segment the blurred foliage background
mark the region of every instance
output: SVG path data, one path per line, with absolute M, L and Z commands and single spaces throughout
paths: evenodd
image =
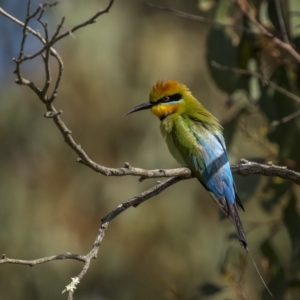
M 300 109 L 299 104 L 251 76 L 242 76 L 234 72 L 220 70 L 212 66 L 212 61 L 228 66 L 257 71 L 294 94 L 299 95 L 300 65 L 272 42 L 256 34 L 246 34 L 229 27 L 221 27 L 189 21 L 144 6 L 142 0 L 115 1 L 109 14 L 101 16 L 95 25 L 89 26 L 62 40 L 56 46 L 64 61 L 65 71 L 55 106 L 63 111 L 63 118 L 75 138 L 96 162 L 109 167 L 122 167 L 125 161 L 142 168 L 172 168 L 178 166 L 170 155 L 160 135 L 158 121 L 146 111 L 123 119 L 123 114 L 137 104 L 147 101 L 151 86 L 159 79 L 177 79 L 187 84 L 197 98 L 222 122 L 231 162 L 235 163 L 244 158 L 265 163 L 269 160 L 300 172 L 299 117 L 284 123 L 275 122 Z M 140 183 L 133 177 L 104 177 L 75 162 L 77 158 L 66 144 L 52 121 L 44 118 L 45 109 L 29 89 L 15 85 L 13 57 L 17 57 L 22 32 L 20 27 L 1 16 L 0 21 L 0 142 L 0 252 L 12 258 L 32 259 L 65 252 L 86 253 L 90 250 L 100 224 L 100 219 L 121 203 L 154 185 L 154 179 Z M 75 293 L 75 299 L 144 299 L 223 299 L 269 299 L 249 257 L 236 240 L 232 223 L 221 216 L 216 206 L 196 179 L 179 183 L 135 209 L 130 209 L 111 222 L 98 255 Z M 241 215 L 253 255 L 276 299 L 300 299 L 300 246 L 299 187 L 281 179 L 259 176 L 235 177 L 240 196 L 245 204 L 246 212 Z M 0 299 L 67 299 L 61 292 L 82 267 L 78 261 L 56 261 L 31 268 L 15 265 L 0 265 Z M 199 15 L 227 24 L 236 24 L 255 29 L 228 0 L 174 1 L 152 1 L 155 3 Z M 66 16 L 65 30 L 86 19 L 99 9 L 105 7 L 107 1 L 64 1 L 47 11 L 46 18 L 53 32 L 62 16 Z M 282 31 L 274 1 L 252 0 L 251 11 L 274 35 L 282 38 Z M 289 40 L 300 51 L 300 2 L 280 0 Z M 26 1 L 0 0 L 0 6 L 16 17 L 24 20 L 26 13 Z M 44 73 L 40 60 L 25 64 L 24 75 L 42 84 Z M 30 53 L 40 46 L 36 40 L 30 37 L 26 50 Z M 39 29 L 39 24 L 32 22 L 31 27 Z M 35 0 L 33 6 L 40 3 Z

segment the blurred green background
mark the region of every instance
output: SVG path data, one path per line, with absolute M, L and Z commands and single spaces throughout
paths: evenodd
M 144 6 L 142 0 L 115 1 L 109 14 L 102 15 L 97 22 L 60 41 L 56 46 L 64 61 L 65 72 L 55 105 L 58 110 L 63 110 L 63 118 L 76 140 L 97 163 L 110 167 L 122 167 L 126 161 L 135 166 L 147 169 L 178 167 L 177 163 L 170 156 L 159 131 L 159 121 L 146 111 L 123 119 L 124 113 L 134 106 L 147 101 L 151 86 L 159 79 L 176 79 L 186 84 L 194 94 L 223 124 L 231 163 L 236 163 L 242 158 L 263 162 L 272 161 L 300 172 L 300 142 L 299 118 L 274 127 L 271 122 L 286 116 L 300 108 L 299 104 L 260 83 L 257 79 L 215 69 L 210 62 L 216 61 L 224 65 L 259 71 L 293 93 L 299 95 L 300 65 L 270 41 L 256 35 L 186 20 Z M 12 258 L 31 259 L 67 252 L 85 254 L 90 250 L 103 217 L 121 203 L 155 185 L 155 179 L 140 183 L 136 177 L 104 177 L 77 163 L 75 154 L 66 144 L 52 120 L 44 118 L 45 108 L 28 88 L 16 86 L 12 57 L 17 57 L 21 38 L 21 28 L 0 15 L 0 114 L 0 252 Z M 232 223 L 221 215 L 215 204 L 196 180 L 188 180 L 177 184 L 156 197 L 123 213 L 110 224 L 98 256 L 75 292 L 75 299 L 144 299 L 189 299 L 269 299 L 249 257 L 238 243 Z M 300 248 L 299 187 L 281 179 L 258 176 L 236 177 L 239 193 L 247 211 L 241 215 L 254 258 L 276 299 L 300 299 Z M 0 266 L 0 299 L 67 299 L 61 292 L 80 271 L 83 265 L 77 261 L 56 261 L 29 268 L 25 266 L 4 264 Z M 237 24 L 253 28 L 228 1 L 166 1 L 151 2 L 209 18 L 228 24 Z M 105 7 L 108 1 L 64 1 L 44 14 L 53 32 L 62 17 L 66 15 L 65 30 L 87 19 L 99 9 Z M 274 1 L 257 1 L 251 1 L 252 11 L 276 36 L 282 37 Z M 299 47 L 300 5 L 294 1 L 281 1 L 289 37 L 295 47 Z M 0 6 L 23 21 L 26 14 L 26 1 L 0 0 Z M 41 60 L 24 64 L 24 75 L 41 85 L 44 76 Z M 30 54 L 41 45 L 29 36 L 26 49 Z M 35 0 L 31 2 L 35 8 L 39 2 Z M 32 27 L 42 29 L 34 21 Z M 54 64 L 53 77 L 57 73 Z

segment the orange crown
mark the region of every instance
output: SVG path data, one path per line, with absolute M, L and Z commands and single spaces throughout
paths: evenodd
M 165 81 L 157 81 L 157 82 L 153 87 L 150 93 L 150 102 L 156 102 L 164 96 L 168 95 L 172 95 L 178 93 L 183 94 L 187 93 L 191 94 L 188 88 L 183 84 L 177 81 L 173 80 L 167 80 Z

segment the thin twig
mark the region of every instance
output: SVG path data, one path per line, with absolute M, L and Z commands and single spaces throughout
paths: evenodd
M 44 63 L 45 75 L 45 80 L 44 87 L 42 88 L 40 97 L 43 102 L 47 101 L 47 92 L 49 87 L 51 83 L 51 77 L 50 58 L 49 60 L 50 54 L 50 45 L 48 48 L 47 45 L 49 45 L 49 38 L 48 27 L 47 23 L 42 20 L 42 18 L 44 14 L 46 5 L 44 4 L 37 20 L 42 26 L 43 30 L 44 28 L 45 44 L 46 46 L 44 51 L 40 52 Z
M 247 9 L 250 6 L 246 0 L 243 0 L 243 6 L 240 0 L 232 0 L 233 2 L 246 17 L 253 24 L 258 28 L 258 31 L 232 24 L 226 24 L 219 22 L 215 21 L 211 19 L 200 16 L 190 14 L 180 11 L 172 9 L 168 7 L 164 7 L 160 6 L 150 3 L 145 3 L 146 6 L 164 11 L 178 16 L 187 19 L 195 21 L 204 22 L 217 26 L 224 27 L 229 27 L 244 31 L 245 32 L 254 34 L 259 35 L 263 35 L 268 38 L 272 39 L 279 47 L 287 51 L 292 56 L 296 59 L 299 64 L 300 62 L 300 55 L 292 46 L 289 42 L 285 42 L 276 37 L 270 32 L 253 17 L 249 13 Z
M 86 21 L 73 27 L 69 31 L 59 34 L 63 27 L 64 19 L 63 17 L 51 39 L 48 35 L 48 28 L 46 23 L 41 20 L 44 12 L 44 6 L 41 6 L 30 16 L 30 0 L 28 0 L 27 16 L 25 23 L 18 20 L 4 11 L 0 7 L 0 13 L 22 27 L 23 29 L 23 37 L 19 55 L 19 59 L 15 60 L 16 64 L 18 81 L 19 84 L 29 86 L 38 97 L 45 105 L 47 112 L 45 116 L 52 119 L 68 145 L 79 157 L 77 161 L 99 173 L 106 176 L 124 176 L 126 175 L 139 176 L 141 181 L 148 178 L 171 177 L 139 195 L 121 204 L 102 219 L 102 223 L 94 242 L 91 250 L 85 255 L 66 253 L 33 260 L 21 260 L 8 258 L 4 255 L 0 261 L 0 263 L 13 263 L 27 265 L 31 266 L 51 261 L 62 259 L 74 259 L 84 262 L 83 267 L 76 279 L 80 280 L 84 277 L 90 265 L 91 259 L 96 258 L 110 221 L 129 208 L 133 206 L 135 207 L 147 200 L 160 193 L 170 186 L 182 180 L 188 179 L 193 177 L 190 170 L 186 168 L 173 169 L 167 170 L 160 169 L 152 170 L 147 170 L 131 167 L 127 162 L 123 168 L 108 168 L 92 161 L 87 154 L 82 148 L 74 139 L 71 132 L 61 118 L 60 112 L 55 109 L 53 102 L 57 94 L 63 73 L 63 62 L 60 56 L 52 46 L 58 41 L 79 29 L 94 23 L 99 16 L 109 11 L 115 1 L 110 1 L 105 9 L 99 11 Z M 245 161 L 240 164 L 232 166 L 233 173 L 242 175 L 255 174 L 259 174 L 267 176 L 277 176 L 294 182 L 300 185 L 300 174 L 282 167 L 271 165 L 273 164 L 266 165 Z M 21 64 L 27 59 L 31 59 L 39 55 L 43 55 L 46 74 L 46 81 L 42 90 L 36 87 L 34 83 L 22 77 L 20 70 Z M 39 39 L 44 46 L 38 51 L 30 56 L 25 56 L 23 52 L 27 33 L 31 33 Z M 51 71 L 49 63 L 50 55 L 56 59 L 59 67 L 59 71 L 52 94 L 47 98 L 46 94 L 51 82 Z M 29 21 L 40 12 L 40 21 L 44 29 L 45 38 L 40 33 L 29 27 Z M 68 299 L 73 299 L 74 290 L 69 290 Z M 174 11 L 177 14 L 183 16 L 181 12 Z M 217 24 L 221 26 L 229 26 L 222 24 Z M 240 26 L 240 29 L 244 30 L 246 29 Z M 216 24 L 214 21 L 211 23 Z
M 281 32 L 283 36 L 283 41 L 284 39 L 285 43 L 290 44 L 289 38 L 284 19 L 283 11 L 281 5 L 280 0 L 275 0 L 275 4 L 277 13 L 277 15 L 281 29 Z
M 276 120 L 272 121 L 270 125 L 275 127 L 276 126 L 277 126 L 284 123 L 288 122 L 299 116 L 300 116 L 300 109 L 296 111 L 287 116 L 280 119 L 281 120 Z
M 138 196 L 132 198 L 125 202 L 121 204 L 114 210 L 108 214 L 102 219 L 102 223 L 99 229 L 98 233 L 94 242 L 91 250 L 86 255 L 82 255 L 70 253 L 66 253 L 42 258 L 33 260 L 24 260 L 9 258 L 4 254 L 2 255 L 2 259 L 0 259 L 0 264 L 18 264 L 32 266 L 56 260 L 68 259 L 72 259 L 77 260 L 84 262 L 84 266 L 80 272 L 76 277 L 79 281 L 83 278 L 87 271 L 90 265 L 91 259 L 97 258 L 97 254 L 104 237 L 109 224 L 109 223 L 121 213 L 133 206 L 135 207 L 147 200 L 160 193 L 167 188 L 176 183 L 187 178 L 173 177 L 158 184 L 144 192 Z M 69 300 L 73 299 L 74 289 L 68 290 L 68 298 Z
M 67 253 L 50 256 L 32 260 L 28 260 L 16 259 L 9 258 L 4 254 L 2 254 L 2 258 L 0 260 L 0 264 L 6 264 L 4 263 L 14 264 L 18 264 L 31 266 L 31 267 L 39 264 L 46 263 L 52 261 L 58 260 L 71 259 L 85 262 L 85 256 L 80 255 L 67 252 Z
M 114 0 L 110 0 L 110 1 L 105 9 L 101 10 L 100 10 L 90 18 L 87 20 L 75 26 L 69 30 L 57 36 L 53 43 L 55 43 L 61 39 L 67 36 L 72 34 L 79 29 L 91 24 L 95 23 L 98 18 L 102 15 L 109 12 L 114 2 Z
M 2 259 L 0 259 L 0 264 L 10 263 L 11 264 L 19 264 L 32 266 L 43 263 L 56 260 L 67 259 L 73 259 L 83 261 L 84 265 L 77 277 L 79 281 L 83 278 L 87 271 L 93 258 L 97 258 L 97 254 L 104 237 L 110 221 L 111 221 L 115 218 L 121 213 L 133 206 L 135 207 L 147 200 L 160 193 L 167 188 L 172 185 L 186 178 L 174 177 L 162 182 L 142 193 L 141 195 L 134 197 L 127 201 L 121 204 L 114 210 L 107 215 L 102 219 L 102 223 L 100 227 L 97 235 L 92 247 L 91 251 L 85 255 L 81 255 L 69 253 L 61 254 L 57 255 L 34 260 L 23 260 L 8 258 L 4 255 L 2 255 Z M 73 299 L 74 290 L 69 290 L 68 298 L 69 300 Z
M 170 186 L 178 182 L 189 178 L 187 178 L 176 176 L 159 183 L 153 187 L 142 193 L 138 196 L 134 197 L 118 206 L 117 209 L 116 209 L 103 218 L 102 217 L 102 222 L 105 223 L 109 222 L 121 213 L 127 209 L 132 206 L 136 207 L 145 201 L 151 198 L 156 195 L 157 195 Z
M 294 57 L 295 60 L 299 63 L 300 63 L 300 54 L 294 49 L 290 43 L 287 43 L 283 41 L 276 37 L 270 32 L 260 23 L 251 15 L 249 13 L 249 4 L 246 0 L 240 1 L 242 0 L 232 0 L 232 1 L 239 9 L 248 20 L 259 29 L 260 33 L 264 35 L 264 36 L 273 40 L 275 44 L 276 44 L 281 48 L 287 51 L 290 55 Z
M 225 24 L 221 22 L 216 21 L 210 18 L 207 18 L 202 16 L 194 15 L 180 11 L 167 7 L 165 7 L 150 3 L 146 2 L 145 5 L 148 7 L 157 9 L 177 16 L 183 18 L 193 21 L 202 22 L 225 28 L 229 28 L 228 27 L 232 28 L 249 33 L 255 34 L 259 34 L 259 32 L 245 27 L 228 23 L 229 24 Z
M 21 75 L 20 66 L 27 58 L 23 53 L 24 45 L 26 38 L 28 32 L 38 38 L 44 45 L 48 43 L 46 41 L 39 32 L 34 30 L 28 26 L 28 22 L 33 17 L 30 14 L 30 0 L 28 2 L 27 14 L 25 23 L 22 22 L 6 12 L 0 6 L 0 13 L 9 19 L 23 28 L 23 35 L 19 57 L 18 59 L 14 58 L 16 64 L 16 68 L 15 72 L 17 76 L 16 84 L 25 85 L 29 87 L 38 97 L 41 101 L 45 102 L 45 100 L 40 89 L 31 81 L 26 79 Z M 55 88 L 51 97 L 51 98 L 55 98 L 57 91 L 62 75 L 63 68 L 63 64 L 62 60 L 60 56 L 54 48 L 50 45 L 46 45 L 43 51 L 37 51 L 38 54 L 34 54 L 27 59 L 33 58 L 41 54 L 48 46 L 51 55 L 55 58 L 58 63 L 59 67 L 59 75 L 56 82 Z M 32 14 L 35 16 L 39 13 L 43 6 L 40 5 L 36 11 Z
M 6 255 L 2 255 L 2 259 L 0 259 L 0 264 L 4 264 L 8 263 L 13 264 L 19 264 L 31 266 L 56 260 L 69 259 L 78 260 L 84 262 L 84 266 L 76 278 L 80 281 L 86 273 L 90 265 L 92 259 L 96 258 L 101 244 L 105 236 L 106 231 L 110 222 L 120 214 L 132 206 L 135 207 L 147 200 L 160 193 L 170 186 L 178 182 L 188 178 L 176 176 L 166 180 L 158 184 L 139 195 L 121 204 L 114 210 L 101 219 L 102 222 L 91 250 L 86 255 L 82 255 L 70 253 L 66 253 L 33 260 L 20 260 L 6 257 Z M 270 163 L 269 165 L 263 165 L 258 163 L 250 162 L 246 160 L 242 160 L 241 164 L 232 166 L 233 174 L 247 175 L 252 174 L 262 174 L 268 176 L 276 176 L 290 180 L 300 185 L 300 174 L 282 167 L 276 166 Z M 68 299 L 73 300 L 74 289 L 68 290 Z
M 1 14 L 15 23 L 23 28 L 24 28 L 25 24 L 21 21 L 8 13 L 0 7 L 0 14 Z M 45 43 L 45 41 L 39 32 L 34 30 L 28 26 L 26 28 L 27 31 L 36 37 L 42 42 Z
M 295 101 L 299 103 L 300 103 L 300 97 L 281 87 L 272 81 L 263 76 L 262 74 L 256 71 L 248 70 L 232 67 L 222 65 L 212 60 L 211 65 L 214 67 L 218 69 L 226 71 L 230 71 L 243 75 L 249 76 L 253 76 L 259 79 L 263 84 L 267 84 L 275 90 Z
M 189 177 L 174 176 L 158 184 L 137 196 L 132 198 L 121 204 L 115 209 L 102 218 L 102 223 L 97 236 L 93 244 L 92 250 L 89 253 L 95 254 L 95 249 L 98 249 L 104 236 L 106 230 L 109 223 L 120 214 L 132 206 L 135 207 L 147 200 L 151 199 L 153 196 L 157 195 L 169 187 L 182 180 L 189 179 Z M 232 174 L 241 175 L 245 176 L 253 174 L 268 176 L 276 176 L 293 182 L 300 185 L 300 174 L 285 167 L 278 166 L 271 163 L 266 164 L 262 164 L 242 159 L 241 163 L 231 166 Z M 69 259 L 73 259 L 83 261 L 85 261 L 87 255 L 82 255 L 70 253 L 56 255 L 34 260 L 26 260 L 12 259 L 5 256 L 0 260 L 0 264 L 7 263 L 23 264 L 32 266 L 54 260 Z M 173 170 L 164 170 L 168 172 Z M 181 169 L 173 169 L 176 170 L 183 170 Z

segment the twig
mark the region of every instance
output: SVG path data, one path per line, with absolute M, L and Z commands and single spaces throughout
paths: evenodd
M 287 116 L 282 118 L 283 119 L 277 120 L 275 120 L 271 122 L 271 126 L 275 126 L 274 127 L 284 123 L 288 122 L 297 117 L 300 116 L 300 109 L 296 111 Z
M 40 99 L 43 101 L 47 101 L 47 93 L 51 83 L 52 79 L 51 75 L 50 60 L 50 56 L 51 52 L 50 49 L 54 42 L 53 42 L 55 38 L 59 33 L 60 29 L 61 29 L 65 19 L 63 17 L 55 32 L 51 39 L 49 40 L 48 26 L 47 23 L 42 20 L 45 10 L 45 6 L 46 8 L 47 4 L 44 4 L 37 20 L 42 26 L 44 30 L 45 40 L 45 47 L 40 50 L 39 52 L 43 58 L 45 70 L 45 77 L 46 77 L 45 81 L 44 86 L 41 91 Z M 35 53 L 33 56 L 35 57 L 40 54 Z M 54 5 L 49 4 L 50 7 Z M 58 3 L 54 3 L 55 6 Z
M 189 178 L 187 178 L 176 176 L 159 183 L 155 186 L 142 193 L 138 196 L 134 197 L 120 205 L 113 211 L 103 218 L 102 217 L 102 222 L 104 223 L 109 222 L 121 213 L 127 209 L 132 206 L 136 207 L 145 201 L 160 193 L 168 187 L 180 181 L 187 179 Z
M 132 206 L 135 207 L 147 200 L 160 193 L 170 186 L 180 181 L 189 178 L 176 176 L 166 180 L 158 184 L 139 195 L 121 204 L 114 210 L 101 219 L 102 223 L 92 247 L 91 251 L 84 255 L 70 253 L 66 253 L 47 257 L 33 260 L 20 260 L 6 257 L 6 255 L 2 255 L 2 259 L 0 259 L 0 264 L 10 263 L 11 264 L 19 264 L 31 266 L 56 260 L 69 259 L 79 260 L 85 263 L 80 273 L 75 277 L 79 282 L 84 276 L 88 270 L 92 259 L 96 258 L 101 244 L 104 238 L 107 229 L 110 222 L 120 214 Z M 231 166 L 233 174 L 237 174 L 245 176 L 251 174 L 258 174 L 268 176 L 276 176 L 293 181 L 294 182 L 300 185 L 300 174 L 282 167 L 276 166 L 270 163 L 267 165 L 242 160 L 241 164 Z M 75 288 L 68 289 L 68 300 L 72 300 Z
M 225 66 L 218 63 L 212 60 L 211 65 L 214 67 L 221 70 L 231 71 L 239 74 L 249 76 L 253 76 L 259 79 L 263 84 L 267 84 L 275 90 L 295 101 L 299 103 L 300 103 L 300 97 L 281 87 L 272 81 L 263 76 L 262 74 L 256 71 L 247 70 L 233 67 Z
M 32 267 L 39 264 L 46 263 L 52 261 L 58 260 L 71 259 L 85 262 L 85 256 L 80 255 L 67 252 L 67 253 L 55 255 L 38 259 L 30 260 L 14 259 L 6 257 L 6 255 L 2 253 L 2 257 L 0 260 L 0 264 L 6 264 L 4 263 L 26 265 Z
M 70 35 L 79 29 L 91 24 L 95 23 L 98 18 L 102 15 L 109 12 L 114 2 L 114 0 L 110 0 L 110 1 L 105 9 L 101 10 L 100 10 L 90 18 L 87 20 L 75 26 L 66 32 L 59 35 L 59 37 L 58 35 L 54 41 L 54 43 L 67 36 Z
M 221 22 L 216 21 L 210 18 L 207 18 L 202 16 L 194 15 L 180 11 L 167 7 L 165 7 L 146 2 L 145 1 L 145 5 L 148 7 L 157 9 L 177 16 L 183 18 L 187 19 L 192 21 L 203 22 L 217 26 L 226 28 L 228 27 L 232 28 L 249 33 L 255 34 L 259 34 L 259 32 L 253 30 L 242 26 L 231 24 L 225 24 Z
M 280 0 L 275 0 L 275 4 L 277 13 L 277 15 L 281 29 L 281 32 L 283 36 L 285 43 L 290 44 L 287 31 L 286 28 L 283 13 L 283 9 L 282 11 Z
M 236 165 L 232 165 L 231 168 L 233 174 L 246 176 L 247 175 L 253 174 L 267 176 L 274 176 L 279 177 L 283 179 L 289 180 L 299 185 L 300 185 L 300 173 L 287 169 L 287 167 L 274 165 L 273 163 L 269 162 L 267 163 L 269 164 L 262 164 L 254 162 L 251 162 L 244 159 L 241 159 L 241 163 Z
M 135 207 L 147 200 L 160 193 L 167 188 L 172 185 L 187 178 L 173 177 L 158 184 L 144 192 L 138 196 L 134 197 L 127 201 L 121 204 L 114 210 L 107 215 L 102 219 L 102 223 L 100 227 L 97 235 L 92 247 L 91 251 L 85 255 L 82 255 L 70 253 L 61 254 L 42 258 L 33 260 L 24 260 L 9 258 L 4 254 L 2 255 L 2 259 L 0 259 L 0 264 L 6 264 L 4 263 L 15 264 L 19 264 L 31 266 L 34 266 L 39 264 L 56 260 L 68 259 L 72 259 L 77 260 L 84 262 L 84 265 L 81 271 L 76 278 L 80 281 L 84 276 L 89 268 L 92 259 L 97 258 L 97 254 L 104 237 L 110 221 L 111 221 L 115 218 L 121 213 L 133 206 Z M 68 289 L 68 299 L 71 300 L 73 299 L 74 289 Z
M 292 47 L 287 38 L 285 42 L 277 38 L 262 25 L 253 17 L 249 13 L 246 7 L 250 7 L 247 1 L 236 0 L 232 0 L 234 4 L 236 4 L 240 11 L 257 27 L 259 31 L 256 31 L 245 27 L 232 24 L 226 24 L 212 20 L 212 19 L 186 13 L 166 7 L 159 6 L 151 3 L 145 3 L 146 6 L 164 11 L 178 16 L 184 18 L 195 21 L 204 22 L 217 26 L 224 27 L 229 27 L 244 31 L 244 32 L 251 33 L 257 35 L 261 34 L 273 40 L 275 44 L 276 44 L 280 47 L 288 52 L 300 63 L 300 54 Z M 240 3 L 243 2 L 243 5 Z M 283 31 L 286 33 L 286 30 Z
M 52 119 L 64 138 L 66 142 L 70 147 L 79 157 L 77 161 L 97 172 L 106 176 L 124 176 L 126 175 L 139 176 L 141 181 L 148 178 L 171 177 L 139 195 L 121 204 L 102 219 L 102 223 L 94 242 L 91 250 L 85 255 L 66 253 L 33 260 L 23 260 L 7 258 L 4 254 L 0 260 L 0 264 L 10 263 L 21 264 L 31 266 L 51 261 L 65 259 L 72 259 L 84 262 L 83 268 L 77 277 L 75 277 L 78 282 L 83 278 L 87 271 L 93 258 L 96 258 L 110 221 L 129 208 L 133 206 L 135 207 L 147 200 L 160 193 L 170 186 L 182 180 L 188 179 L 193 177 L 190 170 L 186 168 L 173 169 L 167 170 L 160 169 L 152 170 L 147 170 L 131 167 L 127 162 L 123 168 L 108 168 L 92 161 L 80 145 L 74 139 L 71 132 L 60 117 L 61 111 L 57 111 L 53 105 L 53 101 L 57 95 L 63 73 L 63 62 L 60 56 L 52 46 L 58 41 L 79 29 L 94 23 L 99 16 L 109 11 L 115 1 L 110 1 L 105 9 L 99 11 L 86 21 L 74 27 L 68 31 L 60 34 L 65 19 L 63 17 L 53 36 L 49 38 L 47 24 L 41 19 L 43 15 L 45 5 L 38 8 L 34 13 L 30 15 L 30 7 L 31 1 L 28 0 L 27 13 L 26 19 L 24 23 L 18 20 L 4 11 L 0 7 L 0 13 L 22 27 L 23 29 L 23 36 L 20 49 L 19 58 L 15 60 L 16 64 L 17 84 L 28 85 L 44 104 L 47 110 L 45 117 Z M 242 175 L 255 174 L 261 174 L 267 176 L 277 176 L 294 182 L 300 185 L 300 174 L 279 166 L 258 164 L 244 160 L 241 164 L 232 166 L 233 173 Z M 39 55 L 42 55 L 44 61 L 46 76 L 45 84 L 41 90 L 32 82 L 24 78 L 21 73 L 21 65 L 25 60 L 32 59 Z M 32 34 L 40 40 L 43 45 L 42 48 L 30 56 L 24 55 L 24 47 L 28 32 Z M 56 59 L 59 67 L 59 73 L 56 79 L 53 92 L 47 98 L 47 94 L 51 81 L 51 70 L 49 62 L 50 55 Z M 45 38 L 40 33 L 29 27 L 29 21 L 40 13 L 38 20 L 43 26 Z M 68 289 L 68 300 L 73 299 L 74 290 L 73 287 Z M 221 26 L 228 26 L 223 24 L 218 24 Z
M 166 7 L 159 6 L 151 3 L 145 3 L 146 6 L 164 11 L 178 16 L 184 18 L 195 21 L 205 22 L 216 26 L 225 27 L 229 27 L 246 32 L 254 34 L 261 34 L 273 40 L 275 44 L 276 44 L 280 47 L 288 52 L 300 63 L 300 55 L 292 46 L 289 42 L 285 42 L 276 37 L 270 32 L 253 17 L 249 13 L 246 7 L 249 7 L 248 1 L 244 0 L 243 3 L 247 5 L 242 5 L 240 0 L 232 0 L 234 4 L 236 4 L 239 9 L 249 20 L 252 23 L 258 28 L 258 32 L 245 27 L 232 24 L 226 24 L 219 22 L 200 16 L 190 14 L 186 13 Z
M 23 62 L 28 59 L 32 59 L 37 56 L 41 54 L 48 48 L 51 54 L 56 60 L 59 66 L 59 74 L 58 74 L 54 90 L 50 98 L 50 102 L 56 97 L 57 91 L 62 77 L 63 67 L 63 63 L 61 58 L 57 51 L 53 48 L 51 43 L 47 44 L 46 40 L 43 38 L 39 32 L 34 30 L 28 26 L 29 19 L 30 21 L 33 15 L 36 16 L 43 8 L 42 4 L 38 8 L 31 16 L 30 13 L 30 5 L 31 4 L 30 0 L 28 2 L 26 21 L 24 23 L 9 14 L 0 7 L 0 13 L 15 23 L 19 25 L 23 28 L 23 35 L 19 57 L 18 59 L 15 58 L 13 59 L 16 64 L 16 68 L 15 72 L 17 76 L 16 84 L 25 85 L 29 87 L 38 97 L 44 104 L 46 100 L 44 95 L 45 93 L 40 90 L 34 83 L 29 80 L 25 79 L 21 74 L 20 67 Z M 38 38 L 45 46 L 34 54 L 30 56 L 25 56 L 23 52 L 25 42 L 26 38 L 28 32 Z
M 276 44 L 281 48 L 287 51 L 290 55 L 294 57 L 297 62 L 300 63 L 300 54 L 294 49 L 290 43 L 287 43 L 283 41 L 276 37 L 270 32 L 261 24 L 251 15 L 250 16 L 248 9 L 246 8 L 249 8 L 249 4 L 246 0 L 240 1 L 242 0 L 232 0 L 232 1 L 239 9 L 249 21 L 253 24 L 259 29 L 260 33 L 264 35 L 264 36 L 273 40 L 275 44 Z
M 121 204 L 114 210 L 101 219 L 102 223 L 93 245 L 92 251 L 95 255 L 95 250 L 100 244 L 103 238 L 109 222 L 111 221 L 124 211 L 133 206 L 135 207 L 147 200 L 160 193 L 167 188 L 180 181 L 191 178 L 192 177 L 186 177 L 174 176 L 158 184 L 137 196 L 132 198 Z M 267 164 L 262 164 L 242 159 L 241 163 L 231 166 L 232 173 L 236 175 L 241 175 L 245 176 L 253 174 L 268 176 L 276 176 L 293 182 L 300 185 L 300 173 L 290 170 L 285 167 L 274 165 L 270 162 Z M 26 260 L 12 259 L 5 256 L 0 260 L 0 264 L 7 263 L 23 264 L 32 266 L 54 260 L 69 259 L 73 259 L 83 261 L 85 260 L 86 255 L 75 254 L 67 252 L 66 253 L 34 260 Z M 183 171 L 186 169 L 175 169 L 173 170 L 163 170 L 166 171 Z
M 93 245 L 92 251 L 99 246 L 104 236 L 104 233 L 110 221 L 111 221 L 124 211 L 133 206 L 135 207 L 156 195 L 157 195 L 170 186 L 178 182 L 192 177 L 185 177 L 185 172 L 183 177 L 178 176 L 172 177 L 158 184 L 137 196 L 132 198 L 121 204 L 114 210 L 102 218 L 102 224 L 96 239 Z M 276 176 L 293 182 L 300 185 L 300 174 L 285 167 L 274 165 L 270 162 L 266 165 L 242 159 L 240 164 L 232 165 L 231 168 L 233 174 L 246 176 L 253 174 L 268 176 Z M 28 260 L 10 259 L 5 256 L 0 260 L 0 264 L 5 263 L 23 264 L 31 266 L 55 260 L 68 259 L 73 259 L 83 261 L 85 260 L 86 255 L 75 254 L 67 252 L 66 253 L 34 260 Z M 159 171 L 165 171 L 166 173 L 174 171 L 186 171 L 182 167 L 181 169 L 161 170 Z M 142 170 L 146 172 L 153 172 L 150 170 Z

